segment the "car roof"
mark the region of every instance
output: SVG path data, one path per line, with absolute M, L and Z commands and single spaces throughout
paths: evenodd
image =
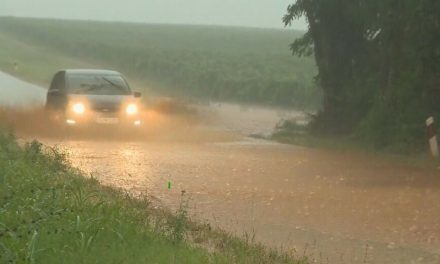
M 90 74 L 95 75 L 93 74 L 102 75 L 122 75 L 122 74 L 116 71 L 111 70 L 95 69 L 66 69 L 62 71 L 65 71 L 67 75 L 68 74 Z

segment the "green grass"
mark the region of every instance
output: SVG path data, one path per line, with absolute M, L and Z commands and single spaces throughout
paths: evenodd
M 154 209 L 147 197 L 135 198 L 122 191 L 102 186 L 96 180 L 87 177 L 69 165 L 64 155 L 35 141 L 20 147 L 12 136 L 0 132 L 0 263 L 79 263 L 306 263 L 306 259 L 296 260 L 291 256 L 275 252 L 253 243 L 233 237 L 222 231 L 212 229 L 209 225 L 191 222 L 187 216 L 184 198 L 180 210 L 174 214 L 161 209 Z
M 183 97 L 202 98 L 214 100 L 244 102 L 313 108 L 319 105 L 320 92 L 313 84 L 313 77 L 316 73 L 316 68 L 312 58 L 295 58 L 290 53 L 288 45 L 302 33 L 290 30 L 283 30 L 209 26 L 163 25 L 124 23 L 115 23 L 14 18 L 0 18 L 0 33 L 2 37 L 0 44 L 3 57 L 0 62 L 0 67 L 10 71 L 13 61 L 18 61 L 23 70 L 16 73 L 26 78 L 36 78 L 47 83 L 55 69 L 79 67 L 86 65 L 116 69 L 139 81 L 146 87 L 155 92 Z

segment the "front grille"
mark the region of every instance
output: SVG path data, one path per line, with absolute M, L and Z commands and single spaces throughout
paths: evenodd
M 104 106 L 106 107 L 100 106 L 96 106 L 92 107 L 92 110 L 96 112 L 108 113 L 112 113 L 119 112 L 120 108 L 119 106 Z

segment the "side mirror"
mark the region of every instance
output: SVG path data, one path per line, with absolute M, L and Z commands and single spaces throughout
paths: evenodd
M 135 98 L 139 98 L 143 95 L 139 92 L 134 92 L 133 95 Z
M 62 95 L 61 91 L 58 89 L 53 89 L 48 91 L 48 95 L 54 96 L 58 96 Z

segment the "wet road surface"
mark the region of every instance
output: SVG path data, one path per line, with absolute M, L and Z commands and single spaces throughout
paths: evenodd
M 200 144 L 136 142 L 61 142 L 62 147 L 69 152 L 72 162 L 99 179 L 103 184 L 122 187 L 135 193 L 145 192 L 155 197 L 165 206 L 176 209 L 180 200 L 181 191 L 185 190 L 191 198 L 191 213 L 198 219 L 205 219 L 221 227 L 238 234 L 255 232 L 256 238 L 274 246 L 295 247 L 302 255 L 305 249 L 317 259 L 322 254 L 337 263 L 363 263 L 368 245 L 367 263 L 423 263 L 439 263 L 440 233 L 439 211 L 440 181 L 438 172 L 389 164 L 374 157 L 357 156 L 345 153 L 338 153 L 287 146 L 249 139 L 237 142 Z M 167 189 L 167 181 L 172 181 L 172 190 Z
M 189 211 L 195 219 L 208 221 L 240 236 L 244 233 L 255 234 L 256 239 L 272 246 L 296 251 L 298 255 L 309 255 L 320 263 L 440 263 L 440 171 L 433 169 L 424 169 L 383 160 L 378 157 L 344 152 L 310 149 L 279 144 L 245 137 L 250 134 L 267 134 L 281 118 L 291 117 L 302 118 L 300 113 L 259 108 L 255 109 L 229 105 L 215 105 L 205 108 L 210 120 L 191 129 L 187 138 L 183 137 L 163 140 L 91 140 L 38 138 L 45 143 L 58 146 L 68 152 L 72 163 L 97 178 L 104 184 L 123 188 L 135 193 L 148 193 L 164 206 L 176 209 L 180 201 L 182 189 L 191 198 Z M 172 127 L 175 131 L 163 132 L 181 134 L 182 128 Z M 172 189 L 166 188 L 169 180 L 172 184 Z
M 0 106 L 12 107 L 27 107 L 44 103 L 45 99 L 45 90 L 42 88 L 17 79 L 5 73 L 0 72 Z

